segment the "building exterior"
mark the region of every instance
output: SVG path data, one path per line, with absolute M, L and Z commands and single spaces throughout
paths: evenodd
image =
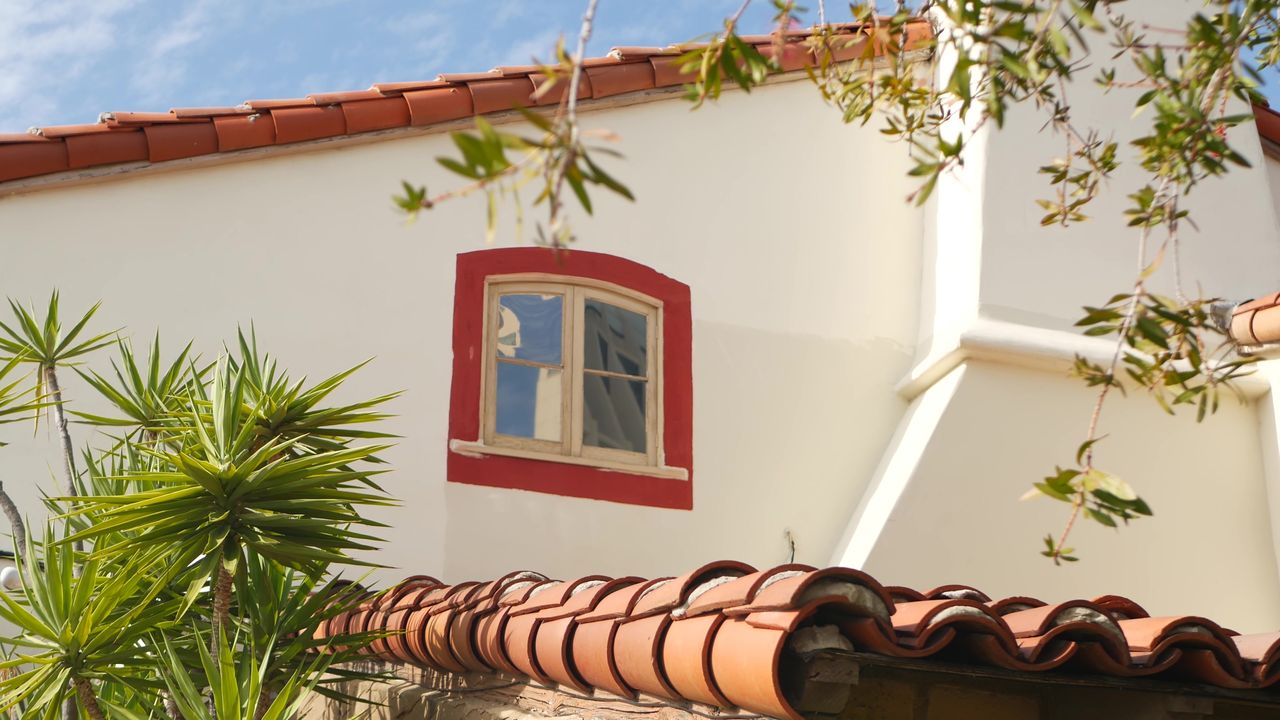
M 1136 599 L 1153 615 L 1203 615 L 1244 633 L 1280 628 L 1276 527 L 1280 527 L 1280 448 L 1270 364 L 1241 384 L 1243 395 L 1203 424 L 1166 414 L 1144 397 L 1114 398 L 1105 409 L 1100 462 L 1141 490 L 1157 514 L 1119 532 L 1083 525 L 1073 538 L 1083 562 L 1058 569 L 1039 555 L 1041 536 L 1060 530 L 1066 512 L 1048 501 L 1018 502 L 1029 485 L 1071 458 L 1083 437 L 1095 393 L 1066 373 L 1074 355 L 1109 357 L 1111 345 L 1073 330 L 1081 305 L 1101 303 L 1133 281 L 1134 236 L 1122 220 L 1123 198 L 1100 197 L 1087 224 L 1041 229 L 1036 170 L 1057 147 L 1027 110 L 1014 109 L 1005 128 L 976 130 L 961 171 L 945 178 L 924 207 L 910 205 L 907 148 L 883 140 L 874 127 L 845 126 L 796 69 L 750 95 L 730 91 L 716 104 L 690 113 L 672 57 L 656 49 L 624 48 L 587 68 L 581 110 L 585 126 L 619 134 L 625 159 L 608 165 L 636 193 L 637 203 L 600 197 L 594 216 L 573 218 L 578 243 L 566 255 L 531 246 L 506 212 L 494 242 L 486 245 L 479 197 L 444 205 L 408 226 L 387 200 L 403 179 L 442 189 L 454 181 L 433 159 L 453 152 L 449 131 L 472 126 L 474 114 L 515 126 L 541 77 L 524 67 L 224 108 L 109 114 L 97 125 L 42 128 L 40 135 L 0 136 L 0 223 L 6 238 L 0 290 L 21 300 L 45 296 L 55 284 L 68 306 L 104 300 L 100 318 L 141 339 L 158 330 L 171 347 L 191 339 L 208 358 L 248 323 L 285 366 L 315 378 L 375 357 L 349 384 L 359 396 L 404 389 L 386 429 L 401 436 L 385 486 L 402 504 L 376 516 L 391 526 L 374 580 L 387 584 L 418 572 L 457 582 L 530 566 L 553 577 L 673 575 L 726 556 L 763 568 L 790 562 L 858 568 L 887 584 L 924 588 L 956 582 L 981 588 L 991 598 L 1026 594 L 1051 600 L 1117 594 Z M 1253 166 L 1198 188 L 1190 200 L 1197 227 L 1183 232 L 1183 272 L 1207 294 L 1246 301 L 1280 286 L 1280 161 L 1270 115 L 1232 132 Z M 44 434 L 5 450 L 26 481 L 5 478 L 20 507 L 35 508 L 56 449 Z M 1133 136 L 1132 99 L 1080 85 L 1073 104 L 1122 139 Z M 1137 2 L 1156 18 L 1184 12 L 1188 4 Z M 74 378 L 66 392 L 80 410 L 98 410 Z M 1140 177 L 1129 168 L 1115 187 Z

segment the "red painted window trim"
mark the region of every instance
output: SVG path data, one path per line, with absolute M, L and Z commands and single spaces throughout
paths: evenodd
M 664 508 L 691 509 L 693 473 L 692 442 L 692 325 L 689 287 L 646 266 L 615 256 L 576 250 L 557 252 L 548 248 L 510 248 L 471 252 L 458 255 L 454 308 L 453 367 L 448 440 L 480 441 L 481 364 L 484 359 L 483 325 L 486 277 L 522 273 L 543 273 L 607 281 L 662 301 L 663 437 L 664 465 L 686 469 L 688 480 L 662 478 L 550 461 L 448 452 L 447 475 L 448 482 L 506 488 Z

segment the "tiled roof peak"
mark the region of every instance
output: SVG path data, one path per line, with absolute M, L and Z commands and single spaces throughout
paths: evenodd
M 253 100 L 226 107 L 174 108 L 166 112 L 103 112 L 96 123 L 36 127 L 25 133 L 0 133 L 0 183 L 34 177 L 120 164 L 148 164 L 235 151 L 292 144 L 399 128 L 425 126 L 523 107 L 555 106 L 566 92 L 562 86 L 538 96 L 537 91 L 548 79 L 537 66 L 508 66 L 477 73 L 442 74 L 432 80 L 378 83 L 365 90 L 314 93 L 302 98 Z M 614 47 L 606 57 L 586 59 L 579 93 L 581 99 L 597 99 L 681 85 L 692 79 L 680 71 L 676 57 L 684 46 L 663 47 Z M 837 59 L 849 60 L 880 51 L 880 44 L 870 41 L 865 25 L 847 24 L 832 26 L 836 34 L 850 38 L 834 49 Z M 805 41 L 811 30 L 785 33 L 786 48 L 781 65 L 784 71 L 800 70 L 814 59 Z M 911 22 L 907 48 L 918 46 L 932 34 L 926 22 Z M 744 36 L 766 53 L 773 52 L 774 36 Z

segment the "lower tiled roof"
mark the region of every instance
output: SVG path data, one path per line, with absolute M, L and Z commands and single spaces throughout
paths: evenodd
M 799 719 L 783 679 L 803 654 L 822 650 L 870 653 L 919 661 L 923 669 L 938 658 L 1035 674 L 1065 672 L 1126 678 L 1149 677 L 1242 690 L 1269 688 L 1280 679 L 1280 633 L 1241 636 L 1205 618 L 1192 616 L 1152 617 L 1136 602 L 1117 595 L 1052 604 L 1024 596 L 994 600 L 971 586 L 947 585 L 926 592 L 884 585 L 856 569 L 784 565 L 760 571 L 741 562 L 725 561 L 707 564 L 679 577 L 652 579 L 595 575 L 567 581 L 552 580 L 536 572 L 514 572 L 495 580 L 447 585 L 427 576 L 412 577 L 328 622 L 315 633 L 320 640 L 361 632 L 386 632 L 366 652 L 389 662 L 407 663 L 450 673 L 502 673 L 582 693 L 605 691 L 626 699 L 648 696 Z

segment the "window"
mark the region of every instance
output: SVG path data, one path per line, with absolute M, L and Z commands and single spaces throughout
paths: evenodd
M 455 367 L 450 426 L 449 480 L 664 507 L 691 506 L 691 395 L 688 287 L 643 266 L 612 256 L 577 251 L 557 253 L 540 247 L 460 254 L 455 306 Z

